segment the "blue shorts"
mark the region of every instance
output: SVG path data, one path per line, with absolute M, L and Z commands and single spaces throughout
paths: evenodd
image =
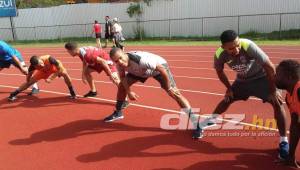
M 12 65 L 13 65 L 18 68 L 20 67 L 12 60 L 7 60 L 9 61 L 0 61 L 0 68 L 8 68 Z
M 0 60 L 0 68 L 8 68 L 12 65 L 13 65 L 18 68 L 20 67 L 16 64 L 18 63 L 15 63 L 13 59 L 9 59 L 11 60 Z M 19 60 L 20 62 L 24 62 L 24 60 L 19 52 L 18 51 L 15 55 Z M 5 57 L 3 58 L 7 58 L 9 57 Z

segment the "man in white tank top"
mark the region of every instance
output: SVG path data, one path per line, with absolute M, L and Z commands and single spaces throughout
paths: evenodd
M 152 77 L 160 83 L 161 87 L 167 92 L 169 96 L 173 98 L 184 111 L 189 114 L 193 124 L 197 122 L 190 116 L 196 117 L 192 113 L 190 104 L 188 100 L 181 94 L 177 87 L 171 72 L 169 68 L 166 60 L 159 56 L 148 52 L 143 52 L 141 51 L 125 53 L 121 49 L 117 48 L 113 48 L 110 53 L 111 60 L 116 63 L 121 79 L 121 83 L 118 89 L 116 108 L 113 114 L 107 117 L 104 121 L 109 122 L 124 118 L 122 111 L 122 106 L 125 101 L 127 94 L 130 100 L 137 100 L 138 95 L 132 91 L 130 87 L 134 84 L 138 82 L 144 83 L 148 78 Z

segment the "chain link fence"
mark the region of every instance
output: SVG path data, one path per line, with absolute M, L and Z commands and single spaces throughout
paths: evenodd
M 169 19 L 165 20 L 152 20 L 140 21 L 120 22 L 123 28 L 124 35 L 128 38 L 170 38 L 168 39 L 177 38 L 200 38 L 215 37 L 220 35 L 220 33 L 227 29 L 231 29 L 236 30 L 239 34 L 252 33 L 272 33 L 272 37 L 278 39 L 285 38 L 282 33 L 287 30 L 300 30 L 300 12 L 298 13 L 287 13 L 265 14 L 231 16 L 227 16 L 194 18 Z M 0 28 L 0 39 L 11 40 L 15 37 L 16 40 L 40 40 L 53 39 L 76 38 L 88 38 L 92 37 L 92 23 L 87 23 L 85 24 L 61 25 L 28 27 L 4 28 Z M 102 22 L 102 28 L 104 28 L 104 24 Z

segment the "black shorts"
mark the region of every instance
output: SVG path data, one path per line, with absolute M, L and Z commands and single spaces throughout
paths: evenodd
M 112 35 L 110 35 L 107 31 L 105 34 L 105 39 L 112 39 Z
M 10 61 L 0 61 L 0 68 L 10 68 L 11 65 L 13 65 L 18 68 L 20 67 L 12 60 L 8 60 Z
M 97 33 L 95 34 L 96 38 L 101 38 L 101 33 Z
M 176 87 L 176 84 L 172 74 L 167 64 L 163 64 L 163 65 L 165 68 L 167 72 L 170 82 L 171 87 Z M 159 82 L 161 87 L 165 90 L 169 90 L 167 88 L 167 85 L 164 80 L 162 76 L 161 75 L 161 74 L 154 76 L 153 78 Z M 125 76 L 128 78 L 136 80 L 140 82 L 145 83 L 148 78 L 146 78 L 140 77 L 129 73 Z
M 244 81 L 236 81 L 232 84 L 232 88 L 234 97 L 233 101 L 242 100 L 247 100 L 250 96 L 254 96 L 262 100 L 264 101 L 262 102 L 270 102 L 268 101 L 269 99 L 268 98 L 270 94 L 269 83 L 268 79 L 265 75 L 264 77 L 248 81 L 242 82 Z

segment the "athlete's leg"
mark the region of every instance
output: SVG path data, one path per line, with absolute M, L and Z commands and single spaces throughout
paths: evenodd
M 76 97 L 76 95 L 73 88 L 70 76 L 69 75 L 65 69 L 61 74 L 60 72 L 60 76 L 62 76 L 63 77 L 66 84 L 69 90 L 71 97 L 74 98 Z
M 85 74 L 86 79 L 90 88 L 90 91 L 95 92 L 97 91 L 94 80 L 92 76 L 92 73 L 96 71 L 95 70 L 91 68 L 87 68 L 84 74 Z
M 38 81 L 34 78 L 32 76 L 29 81 L 27 81 L 20 86 L 20 87 L 10 94 L 9 98 L 8 99 L 8 100 L 13 101 L 15 100 L 17 95 L 21 92 L 25 90 Z

